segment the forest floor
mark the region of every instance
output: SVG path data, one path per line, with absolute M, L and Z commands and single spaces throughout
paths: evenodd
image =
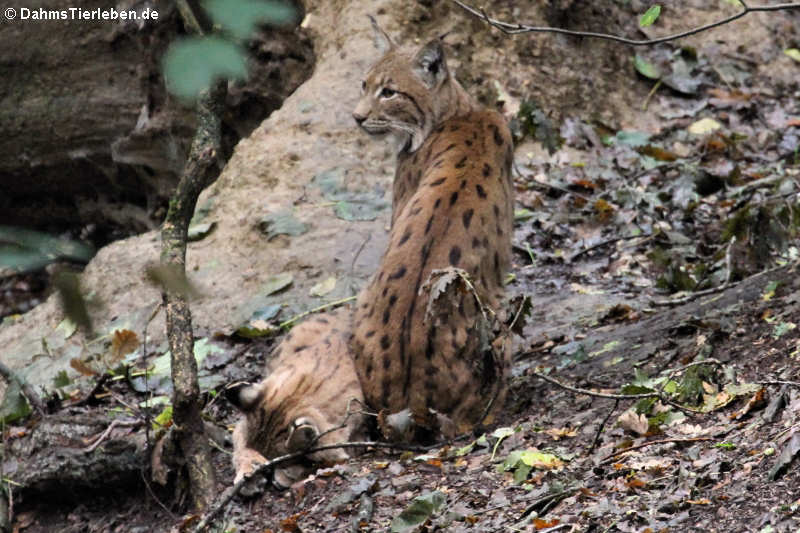
M 800 87 L 752 74 L 753 57 L 744 55 L 723 65 L 715 55 L 700 56 L 673 43 L 641 54 L 640 61 L 673 73 L 654 90 L 647 131 L 611 130 L 599 123 L 570 118 L 555 127 L 522 103 L 519 128 L 560 146 L 552 155 L 528 138 L 517 145 L 515 167 L 517 198 L 514 269 L 509 292 L 530 296 L 534 309 L 517 347 L 511 393 L 499 424 L 471 436 L 424 452 L 369 451 L 345 464 L 325 468 L 285 492 L 269 489 L 253 499 L 236 498 L 217 520 L 218 531 L 648 531 L 767 532 L 796 531 L 800 526 L 800 470 L 792 460 L 800 449 L 800 387 L 796 372 L 800 350 L 800 278 L 797 274 L 800 168 Z M 79 491 L 23 500 L 15 510 L 14 532 L 143 532 L 191 529 L 195 518 L 172 513 L 182 487 L 161 488 L 135 479 L 116 491 Z M 208 360 L 209 370 L 228 381 L 258 377 L 271 342 L 224 341 L 237 356 Z M 124 380 L 110 383 L 112 395 L 79 407 L 85 413 L 105 419 L 114 399 L 134 405 L 142 399 Z M 205 410 L 219 427 L 231 428 L 238 416 L 226 402 L 213 398 Z M 214 454 L 222 488 L 233 482 L 229 447 Z M 599 395 L 651 394 L 645 399 L 603 397 Z M 543 380 L 541 373 L 571 388 Z

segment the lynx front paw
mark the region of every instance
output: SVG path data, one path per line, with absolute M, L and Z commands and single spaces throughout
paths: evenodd
M 252 449 L 246 448 L 236 452 L 234 458 L 234 466 L 236 473 L 234 483 L 236 483 L 251 473 L 260 465 L 267 462 L 267 459 L 257 451 Z

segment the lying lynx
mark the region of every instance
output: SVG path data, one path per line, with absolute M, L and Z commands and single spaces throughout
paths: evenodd
M 393 214 L 388 248 L 371 283 L 360 293 L 353 321 L 353 357 L 366 402 L 373 409 L 394 413 L 408 408 L 413 413 L 427 413 L 430 408 L 449 417 L 462 432 L 484 421 L 489 408 L 502 406 L 510 363 L 508 343 L 487 344 L 482 311 L 468 290 L 455 295 L 458 307 L 451 313 L 429 316 L 430 284 L 426 283 L 433 270 L 457 266 L 469 275 L 479 298 L 489 309 L 497 309 L 504 294 L 504 278 L 510 264 L 513 211 L 513 186 L 511 178 L 512 140 L 505 120 L 500 114 L 479 107 L 449 72 L 440 39 L 432 40 L 413 53 L 397 47 L 373 19 L 376 42 L 386 53 L 368 72 L 362 85 L 363 95 L 352 116 L 364 131 L 373 136 L 393 135 L 400 143 L 393 189 Z
M 246 415 L 237 425 L 233 434 L 233 462 L 237 481 L 269 458 L 304 450 L 313 444 L 330 444 L 357 439 L 363 424 L 360 413 L 363 408 L 363 397 L 352 363 L 348 347 L 350 311 L 343 308 L 335 313 L 321 315 L 295 326 L 274 351 L 266 372 L 267 377 L 261 383 L 234 391 L 232 400 Z M 299 460 L 275 470 L 273 481 L 277 487 L 287 487 L 309 472 Z M 343 449 L 330 449 L 311 454 L 309 458 L 315 462 L 330 463 L 346 460 L 350 455 Z M 348 407 L 352 414 L 348 417 Z

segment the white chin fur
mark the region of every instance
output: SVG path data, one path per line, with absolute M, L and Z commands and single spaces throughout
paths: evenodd
M 392 144 L 395 150 L 394 151 L 400 153 L 409 143 L 409 139 L 410 135 L 405 131 L 401 131 L 393 130 L 390 135 Z

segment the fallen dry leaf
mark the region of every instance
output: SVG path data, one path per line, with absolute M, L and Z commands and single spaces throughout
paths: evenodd
M 629 409 L 620 415 L 617 420 L 618 425 L 625 430 L 640 435 L 644 435 L 648 432 L 649 424 L 646 416 L 642 414 L 636 414 L 633 409 Z
M 577 435 L 577 431 L 575 429 L 565 428 L 552 428 L 544 431 L 544 433 L 548 434 L 552 439 L 557 441 L 562 438 L 569 437 L 574 437 Z

